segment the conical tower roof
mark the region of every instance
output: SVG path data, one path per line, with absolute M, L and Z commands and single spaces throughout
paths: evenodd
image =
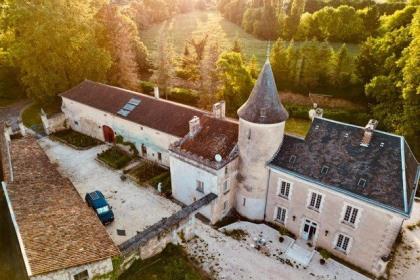
M 246 103 L 241 106 L 237 112 L 240 118 L 253 123 L 270 124 L 279 123 L 288 119 L 289 115 L 283 105 L 281 104 L 271 66 L 269 59 L 267 59 L 252 91 Z

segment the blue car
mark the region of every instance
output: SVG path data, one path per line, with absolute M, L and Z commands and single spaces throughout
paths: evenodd
M 85 200 L 88 206 L 92 208 L 95 212 L 99 218 L 101 222 L 105 225 L 110 223 L 114 221 L 114 214 L 111 207 L 106 200 L 103 194 L 99 191 L 94 191 L 96 192 L 87 193 L 85 197 Z

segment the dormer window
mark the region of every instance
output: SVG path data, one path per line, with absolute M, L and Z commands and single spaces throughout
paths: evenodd
M 347 131 L 344 135 L 345 138 L 348 138 L 349 137 L 349 133 Z
M 384 142 L 381 142 L 380 147 L 383 148 L 385 144 Z
M 319 129 L 319 125 L 316 125 L 315 128 L 317 131 Z
M 295 155 L 291 155 L 289 159 L 289 163 L 292 164 L 294 164 L 296 160 L 296 156 Z
M 321 170 L 321 174 L 324 175 L 326 175 L 328 173 L 329 169 L 329 167 L 325 165 L 324 165 Z
M 358 182 L 357 186 L 360 187 L 364 188 L 366 184 L 366 179 L 362 178 L 360 178 Z

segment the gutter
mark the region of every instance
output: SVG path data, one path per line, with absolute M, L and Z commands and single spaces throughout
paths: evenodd
M 402 173 L 403 190 L 404 208 L 404 212 L 407 213 L 408 213 L 408 203 L 407 198 L 406 173 L 405 154 L 404 143 L 404 139 L 402 138 L 400 139 L 401 151 L 401 155 Z
M 288 170 L 274 165 L 269 163 L 269 167 L 276 170 L 280 171 L 303 180 L 314 184 L 320 186 L 327 188 L 360 200 L 370 204 L 372 204 L 381 208 L 401 215 L 406 218 L 410 218 L 410 217 L 409 213 L 405 212 L 403 212 L 400 210 L 375 201 L 371 199 L 368 199 L 362 196 L 349 192 L 333 186 L 324 184 L 324 183 L 315 180 L 310 178 Z
M 32 272 L 26 252 L 24 246 L 22 237 L 20 233 L 19 227 L 17 223 L 16 219 L 11 203 L 10 199 L 5 182 L 1 182 L 4 194 L 6 199 L 10 214 L 16 234 L 18 239 L 19 247 L 20 247 L 25 266 L 26 272 L 27 270 L 27 274 L 30 278 L 32 276 Z

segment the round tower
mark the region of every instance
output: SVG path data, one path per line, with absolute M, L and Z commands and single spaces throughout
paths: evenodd
M 273 74 L 268 58 L 264 65 L 256 83 L 246 103 L 238 110 L 239 122 L 239 134 L 238 138 L 239 160 L 238 189 L 236 195 L 236 210 L 243 216 L 252 220 L 263 220 L 266 204 L 266 198 L 268 187 L 268 171 L 267 164 L 270 159 L 272 159 L 282 143 L 284 135 L 285 123 L 288 117 L 288 113 L 281 103 L 279 97 Z

